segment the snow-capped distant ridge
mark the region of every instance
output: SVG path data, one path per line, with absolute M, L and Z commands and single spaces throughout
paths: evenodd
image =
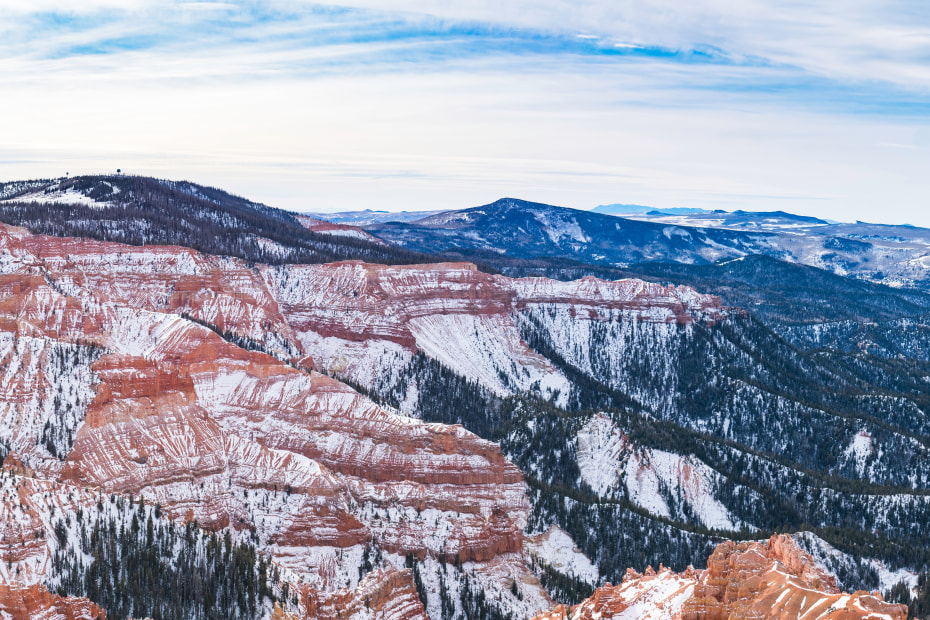
M 642 263 L 675 263 L 706 265 L 751 255 L 761 255 L 823 269 L 835 274 L 899 286 L 930 286 L 930 230 L 911 227 L 858 223 L 848 224 L 780 211 L 759 212 L 737 211 L 646 210 L 620 206 L 614 213 L 606 206 L 586 211 L 507 197 L 479 207 L 444 212 L 414 221 L 370 225 L 365 228 L 378 237 L 419 251 L 446 252 L 473 256 L 503 269 L 514 267 L 513 258 L 535 264 L 564 260 L 601 267 L 623 268 Z
M 366 209 L 361 211 L 319 212 L 308 212 L 300 214 L 309 217 L 338 224 L 342 224 L 359 227 L 392 222 L 413 222 L 434 215 L 448 211 L 447 209 L 439 210 L 409 211 L 391 211 Z
M 63 237 L 79 237 L 137 245 L 168 245 L 188 247 L 208 254 L 235 257 L 258 263 L 323 263 L 344 260 L 358 260 L 386 264 L 405 264 L 431 262 L 431 257 L 397 247 L 355 227 L 321 222 L 306 227 L 297 215 L 240 197 L 215 188 L 184 181 L 175 181 L 138 176 L 103 175 L 77 177 L 39 182 L 0 184 L 0 214 L 5 222 L 26 228 L 34 233 Z
M 709 211 L 698 208 L 677 207 L 665 208 L 658 208 L 641 205 L 629 204 L 616 203 L 612 204 L 600 205 L 590 210 L 591 212 L 604 214 L 624 216 L 640 214 L 645 214 L 682 215 L 689 214 L 708 213 Z

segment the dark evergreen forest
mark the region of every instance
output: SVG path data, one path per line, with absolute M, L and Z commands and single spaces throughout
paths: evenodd
M 29 229 L 33 233 L 64 237 L 80 237 L 136 245 L 176 245 L 188 247 L 208 254 L 235 257 L 251 262 L 269 264 L 298 263 L 324 263 L 345 260 L 357 260 L 385 264 L 408 264 L 436 262 L 434 258 L 391 245 L 383 245 L 355 238 L 314 233 L 303 227 L 292 213 L 258 204 L 216 189 L 185 182 L 176 183 L 143 177 L 121 176 L 87 176 L 58 181 L 50 181 L 44 186 L 47 192 L 75 190 L 100 204 L 46 204 L 35 202 L 17 202 L 15 193 L 7 198 L 13 202 L 0 203 L 0 221 Z M 33 187 L 20 193 L 35 191 Z
M 149 617 L 155 620 L 242 620 L 260 617 L 277 600 L 274 587 L 278 582 L 277 569 L 248 541 L 234 541 L 228 531 L 219 534 L 202 530 L 195 522 L 177 523 L 163 516 L 160 509 L 116 495 L 102 496 L 94 509 L 59 516 L 54 526 L 58 546 L 53 559 L 53 580 L 48 589 L 63 595 L 85 596 L 104 608 L 108 617 L 117 620 Z

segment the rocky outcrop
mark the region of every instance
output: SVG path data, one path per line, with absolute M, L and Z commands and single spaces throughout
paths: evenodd
M 412 570 L 395 568 L 378 570 L 368 574 L 354 590 L 342 589 L 326 596 L 312 591 L 306 592 L 302 598 L 302 611 L 286 615 L 277 609 L 273 620 L 280 617 L 296 620 L 331 620 L 354 619 L 397 620 L 429 620 L 415 587 Z
M 581 320 L 601 320 L 606 312 L 627 312 L 646 321 L 678 324 L 713 319 L 722 312 L 716 298 L 637 281 L 560 283 L 542 279 L 515 280 L 483 273 L 465 263 L 392 267 L 349 262 L 326 265 L 260 266 L 177 247 L 134 247 L 96 241 L 38 236 L 0 224 L 0 445 L 17 453 L 9 460 L 10 471 L 84 488 L 143 497 L 173 517 L 214 529 L 229 527 L 252 537 L 275 561 L 320 596 L 357 588 L 362 552 L 371 547 L 399 566 L 406 556 L 464 564 L 507 563 L 507 582 L 530 577 L 529 569 L 500 558 L 520 557 L 529 506 L 521 473 L 495 446 L 456 426 L 424 423 L 388 410 L 317 369 L 358 379 L 364 385 L 401 367 L 420 351 L 501 394 L 534 387 L 545 393 L 568 392 L 563 374 L 522 340 L 517 316 L 531 307 L 572 305 Z M 28 527 L 11 533 L 34 562 L 16 560 L 31 584 L 45 580 L 50 570 L 46 543 L 27 532 L 42 525 L 32 517 Z
M 570 610 L 560 607 L 537 616 L 535 620 L 552 620 L 570 617 L 576 620 L 662 619 L 677 620 L 797 619 L 844 620 L 879 618 L 886 620 L 906 620 L 907 606 L 884 602 L 880 594 L 859 591 L 852 594 L 840 592 L 834 578 L 817 565 L 809 554 L 801 550 L 789 535 L 775 535 L 766 542 L 726 542 L 718 546 L 708 560 L 708 568 L 700 572 L 690 568 L 680 575 L 662 567 L 657 573 L 650 568 L 642 575 L 630 570 L 618 586 L 607 585 L 598 589 L 593 596 Z
M 62 597 L 51 593 L 41 585 L 0 584 L 0 617 L 11 620 L 32 620 L 41 618 L 43 620 L 106 620 L 106 615 L 103 609 L 84 598 L 76 597 Z
M 0 225 L 0 372 L 9 376 L 0 383 L 0 441 L 18 454 L 9 459 L 10 470 L 85 488 L 143 497 L 174 517 L 215 529 L 229 527 L 253 536 L 263 550 L 310 587 L 323 594 L 358 585 L 361 551 L 369 546 L 402 563 L 405 556 L 480 563 L 520 551 L 528 506 L 521 472 L 504 458 L 499 448 L 456 426 L 426 424 L 384 409 L 347 386 L 300 364 L 307 357 L 268 281 L 268 270 L 179 248 L 130 247 L 92 241 L 41 237 Z M 30 583 L 43 580 L 50 569 L 45 542 L 18 530 L 11 534 L 31 546 Z M 56 430 L 55 422 L 69 415 L 70 427 Z M 52 430 L 63 438 L 54 446 L 45 438 Z
M 512 279 L 480 272 L 473 264 L 455 263 L 410 266 L 382 266 L 353 262 L 264 268 L 263 275 L 286 320 L 318 368 L 334 372 L 367 386 L 409 362 L 411 354 L 419 351 L 501 395 L 536 388 L 547 394 L 567 393 L 568 381 L 550 361 L 529 347 L 521 338 L 520 315 L 525 312 L 567 310 L 573 322 L 612 321 L 619 312 L 635 320 L 686 325 L 696 320 L 714 322 L 726 314 L 717 297 L 701 295 L 686 287 L 668 287 L 636 280 L 609 282 L 588 278 L 572 282 L 559 282 L 542 278 Z
M 34 477 L 34 471 L 25 465 L 19 455 L 15 451 L 11 451 L 3 461 L 2 465 L 3 469 L 15 475 L 25 477 Z

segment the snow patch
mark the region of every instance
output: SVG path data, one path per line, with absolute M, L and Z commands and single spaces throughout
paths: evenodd
M 626 460 L 632 449 L 632 443 L 605 414 L 597 414 L 581 429 L 576 437 L 576 456 L 582 480 L 601 497 L 618 483 L 621 473 L 621 466 Z
M 715 496 L 714 491 L 719 474 L 705 463 L 693 456 L 684 456 L 656 449 L 636 447 L 622 430 L 605 414 L 597 414 L 590 419 L 576 436 L 576 452 L 581 478 L 602 498 L 623 485 L 631 501 L 655 515 L 667 518 L 679 518 L 683 515 L 673 514 L 666 498 L 673 498 L 678 505 L 686 504 L 698 520 L 708 528 L 733 531 L 746 526 L 735 518 Z
M 37 191 L 22 195 L 15 198 L 1 201 L 0 202 L 17 202 L 46 204 L 65 205 L 80 205 L 100 209 L 111 205 L 111 203 L 105 202 L 99 202 L 71 188 L 64 191 L 56 191 L 48 193 L 44 191 Z
M 585 235 L 582 229 L 575 219 L 571 219 L 567 221 L 558 217 L 550 219 L 547 213 L 540 212 L 534 212 L 534 218 L 542 224 L 547 235 L 553 243 L 558 244 L 563 237 L 577 242 L 586 244 L 591 243 L 591 239 Z
M 563 574 L 575 577 L 593 585 L 597 584 L 599 580 L 599 574 L 598 570 L 584 553 L 580 551 L 571 537 L 557 526 L 553 525 L 546 533 L 527 537 L 524 542 L 524 548 L 528 553 L 557 571 Z
M 844 453 L 845 459 L 854 461 L 857 471 L 861 477 L 865 472 L 868 460 L 874 455 L 875 450 L 872 436 L 866 430 L 860 430 L 853 438 Z

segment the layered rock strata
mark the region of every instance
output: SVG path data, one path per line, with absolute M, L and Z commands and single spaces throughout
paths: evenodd
M 0 440 L 18 474 L 34 473 L 37 479 L 143 497 L 174 517 L 215 529 L 228 527 L 258 541 L 260 548 L 307 586 L 324 594 L 357 587 L 363 555 L 368 548 L 384 554 L 386 564 L 402 565 L 406 556 L 480 565 L 520 552 L 528 504 L 520 471 L 493 445 L 456 426 L 428 424 L 388 411 L 334 379 L 309 370 L 311 356 L 296 337 L 268 281 L 270 270 L 181 248 L 142 248 L 80 240 L 41 237 L 0 225 L 0 374 Z M 38 540 L 33 562 L 17 578 L 24 583 L 39 583 L 50 577 L 47 555 Z M 317 269 L 358 269 L 355 264 Z M 541 588 L 529 600 L 545 601 Z

